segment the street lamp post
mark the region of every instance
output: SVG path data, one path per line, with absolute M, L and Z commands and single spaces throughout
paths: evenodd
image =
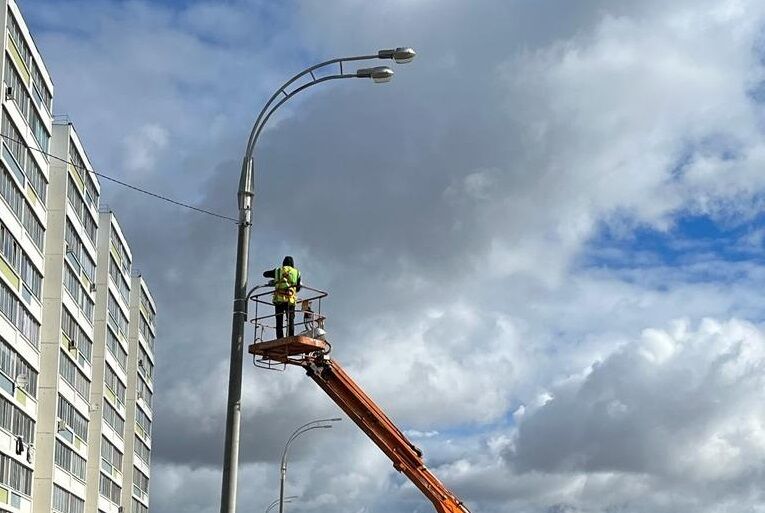
M 260 112 L 250 133 L 242 165 L 239 187 L 237 196 L 239 213 L 232 328 L 230 363 L 221 501 L 220 513 L 235 513 L 241 417 L 241 393 L 244 333 L 247 316 L 247 284 L 250 236 L 251 232 L 255 174 L 253 157 L 256 142 L 265 125 L 276 110 L 293 96 L 314 85 L 331 80 L 351 78 L 369 78 L 376 82 L 386 82 L 392 78 L 393 70 L 384 66 L 360 69 L 352 73 L 346 72 L 345 65 L 352 62 L 377 59 L 393 60 L 398 63 L 410 62 L 417 54 L 410 48 L 400 48 L 379 51 L 375 54 L 329 60 L 310 67 L 291 78 L 274 93 Z M 339 73 L 317 77 L 316 72 L 334 64 L 339 67 Z M 300 79 L 310 75 L 310 81 L 297 86 L 288 93 L 287 88 Z
M 265 513 L 268 513 L 282 501 L 282 499 L 281 498 L 277 498 L 266 508 Z M 285 503 L 289 503 L 293 500 L 297 498 L 297 496 L 290 496 L 283 499 L 284 504 Z
M 301 435 L 309 431 L 317 429 L 328 429 L 333 427 L 329 422 L 340 422 L 341 418 L 332 418 L 330 419 L 321 419 L 312 421 L 297 428 L 291 435 L 287 441 L 283 450 L 282 454 L 280 472 L 280 486 L 279 509 L 279 513 L 283 513 L 285 500 L 284 497 L 284 491 L 287 469 L 287 457 L 289 446 Z

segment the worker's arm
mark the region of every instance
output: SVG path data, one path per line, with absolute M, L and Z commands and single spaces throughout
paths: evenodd
M 270 278 L 275 278 L 275 269 L 271 269 L 264 272 L 263 273 L 263 277 Z
M 296 291 L 298 292 L 300 291 L 302 287 L 301 282 L 301 276 L 298 276 L 296 287 Z

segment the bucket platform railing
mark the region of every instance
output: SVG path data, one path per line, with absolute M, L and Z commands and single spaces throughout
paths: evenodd
M 274 311 L 273 296 L 273 285 L 260 285 L 251 291 L 249 298 L 254 304 L 255 313 L 250 322 L 255 328 L 254 341 L 250 348 L 255 366 L 273 370 L 283 370 L 287 364 L 304 365 L 310 355 L 316 356 L 328 354 L 331 348 L 331 344 L 324 339 L 326 318 L 321 313 L 322 299 L 328 296 L 326 292 L 303 285 L 295 305 L 294 318 L 294 335 L 278 338 L 276 333 L 277 315 Z M 289 333 L 289 321 L 288 314 L 282 314 L 283 333 Z

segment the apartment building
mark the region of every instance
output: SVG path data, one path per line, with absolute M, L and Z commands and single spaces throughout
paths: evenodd
M 3 61 L 0 130 L 0 259 L 0 512 L 27 513 L 32 511 L 33 485 L 36 457 L 35 450 L 40 435 L 36 424 L 43 414 L 40 404 L 44 392 L 41 386 L 41 326 L 43 322 L 43 287 L 45 236 L 48 220 L 47 203 L 48 199 L 49 163 L 43 152 L 48 152 L 51 137 L 53 85 L 35 44 L 14 0 L 1 0 L 0 23 L 5 29 L 2 44 Z
M 39 381 L 40 392 L 34 479 L 34 513 L 47 513 L 54 509 L 65 513 L 83 513 L 86 496 L 86 463 L 92 438 L 89 432 L 94 414 L 90 395 L 94 369 L 94 334 L 97 257 L 98 206 L 100 187 L 76 131 L 68 124 L 54 124 L 51 153 L 58 158 L 51 161 L 45 260 L 45 271 Z
M 153 415 L 152 407 L 153 403 L 154 350 L 156 306 L 148 286 L 141 275 L 133 277 L 130 308 L 129 356 L 128 367 L 128 407 L 126 441 L 125 481 L 133 485 L 123 489 L 122 502 L 125 512 L 138 513 L 148 513 L 152 423 Z
M 86 512 L 117 513 L 121 511 L 123 489 L 132 485 L 124 478 L 126 446 L 126 431 L 128 387 L 128 355 L 129 341 L 132 255 L 115 215 L 111 212 L 100 212 L 97 250 L 99 266 L 96 275 L 95 341 L 94 356 L 95 366 L 90 398 L 93 409 L 99 412 L 98 420 L 91 422 L 89 429 L 90 440 L 87 467 L 87 487 Z
M 0 233 L 0 513 L 101 513 L 148 512 L 148 491 L 151 436 L 156 304 L 143 277 L 132 275 L 132 253 L 113 212 L 99 212 L 100 186 L 76 129 L 69 123 L 54 123 L 52 113 L 53 84 L 15 0 L 1 0 L 0 21 L 6 30 L 3 39 L 2 95 L 0 99 Z

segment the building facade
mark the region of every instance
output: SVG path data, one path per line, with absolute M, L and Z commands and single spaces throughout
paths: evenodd
M 99 186 L 78 136 L 71 124 L 58 124 L 53 127 L 52 153 L 57 159 L 52 159 L 46 237 L 45 268 L 41 346 L 40 393 L 34 483 L 34 513 L 44 513 L 65 508 L 75 513 L 83 510 L 86 497 L 86 464 L 92 437 L 89 432 L 95 412 L 91 402 L 91 392 L 94 370 L 94 334 L 97 257 L 96 251 Z
M 43 284 L 49 172 L 48 153 L 52 128 L 52 107 L 53 85 L 36 46 L 15 2 L 3 0 L 0 4 L 0 24 L 5 28 L 2 41 L 3 65 L 3 93 L 1 97 L 0 142 L 0 306 L 0 510 L 13 513 L 33 511 L 33 493 L 36 464 L 35 448 L 41 436 L 36 423 L 44 415 L 40 403 L 43 392 L 41 385 L 41 328 L 43 321 Z
M 130 310 L 130 323 L 128 377 L 128 391 L 136 391 L 128 395 L 128 410 L 126 436 L 125 480 L 133 486 L 123 488 L 122 503 L 126 512 L 137 513 L 148 513 L 153 408 L 154 372 L 154 349 L 156 306 L 148 286 L 141 275 L 133 277 Z
M 77 132 L 71 124 L 53 122 L 53 84 L 15 0 L 0 0 L 0 22 L 5 28 L 3 40 L 3 94 L 0 98 L 0 333 L 0 513 L 148 513 L 156 304 L 143 277 L 132 275 L 132 253 L 113 212 L 99 212 L 100 185 Z

